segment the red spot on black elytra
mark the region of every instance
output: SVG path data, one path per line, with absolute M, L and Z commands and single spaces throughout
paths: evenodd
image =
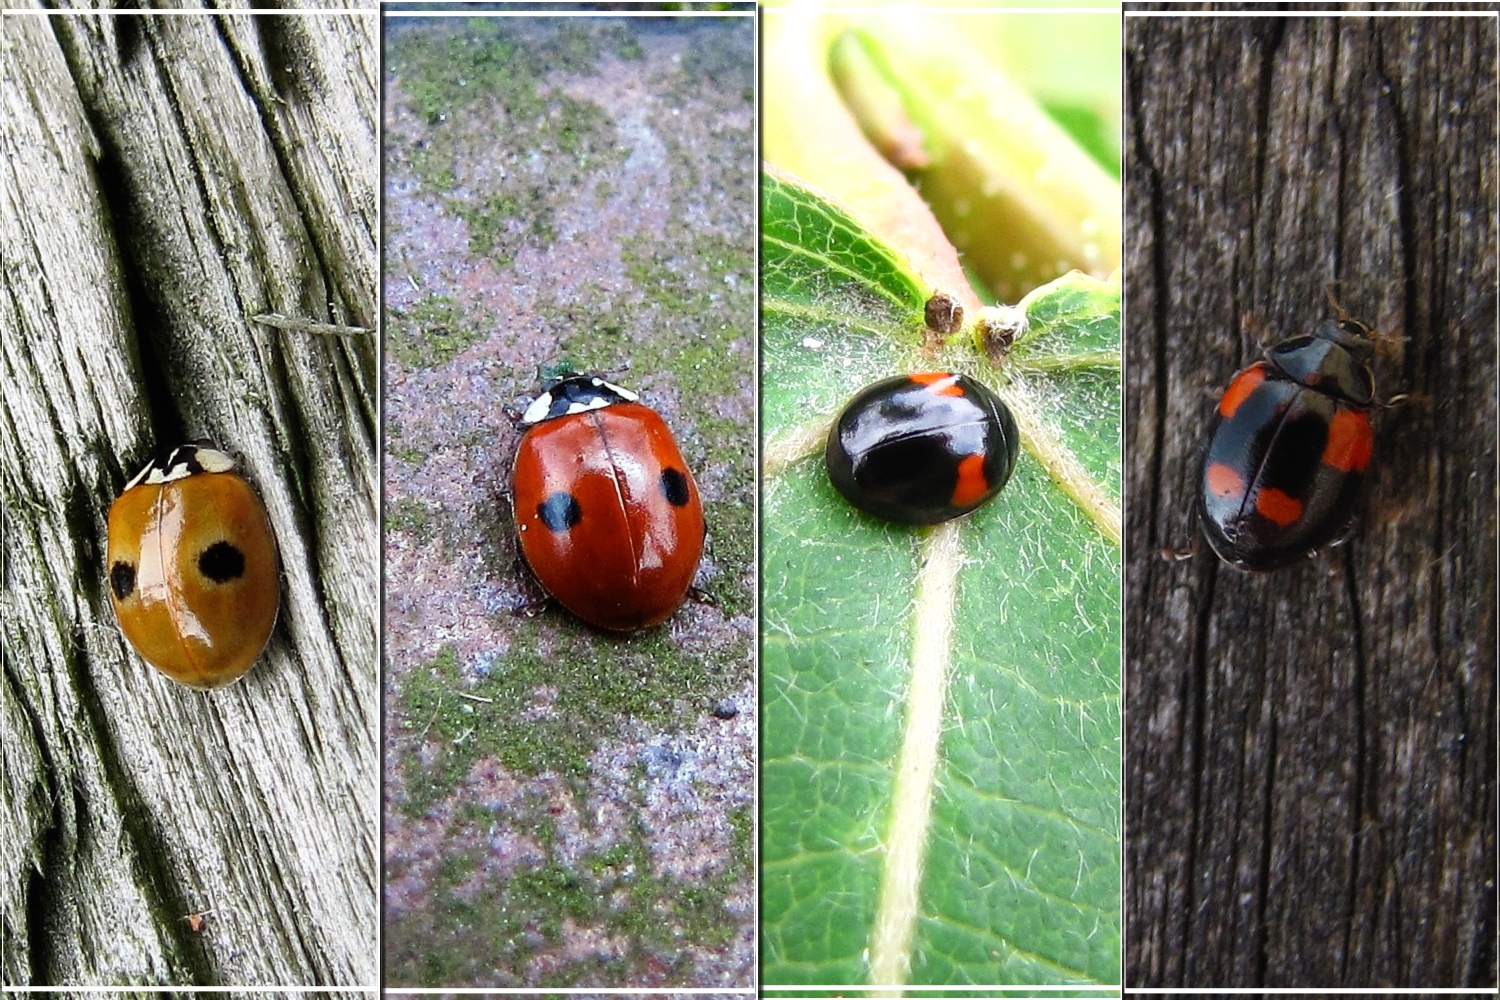
M 537 508 L 537 516 L 549 530 L 555 533 L 562 533 L 577 525 L 581 519 L 581 508 L 576 498 L 565 492 L 558 492 L 547 497 Z
M 959 384 L 955 375 L 949 372 L 937 372 L 935 373 L 920 373 L 909 376 L 910 381 L 930 389 L 933 393 L 945 396 L 962 397 L 966 394 L 963 386 Z
M 245 570 L 245 558 L 240 549 L 226 541 L 218 541 L 209 546 L 198 556 L 198 567 L 201 574 L 212 582 L 222 584 L 242 577 Z
M 1226 499 L 1243 495 L 1246 487 L 1244 478 L 1230 465 L 1220 462 L 1214 462 L 1209 464 L 1205 472 L 1205 483 L 1210 492 L 1215 496 Z
M 1267 486 L 1262 488 L 1256 498 L 1255 507 L 1256 511 L 1279 526 L 1286 527 L 1295 523 L 1302 514 L 1302 503 L 1296 498 L 1276 488 Z
M 1225 392 L 1220 402 L 1219 411 L 1222 418 L 1231 419 L 1242 404 L 1266 378 L 1266 367 L 1262 364 L 1256 364 L 1246 369 L 1237 376 Z
M 118 561 L 110 568 L 110 585 L 117 600 L 123 601 L 134 591 L 136 574 L 135 567 L 127 562 Z
M 1322 458 L 1323 463 L 1342 472 L 1363 472 L 1368 465 L 1373 451 L 1373 436 L 1368 415 L 1358 409 L 1337 410 L 1330 419 L 1328 435 Z
M 966 455 L 957 462 L 957 482 L 951 497 L 951 503 L 958 507 L 971 507 L 982 501 L 989 490 L 989 482 L 985 474 L 985 456 L 981 454 Z

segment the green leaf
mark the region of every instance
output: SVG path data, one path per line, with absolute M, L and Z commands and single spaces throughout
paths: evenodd
M 1071 274 L 1022 300 L 1027 323 L 1007 357 L 993 365 L 968 337 L 953 335 L 945 348 L 924 347 L 923 304 L 931 291 L 895 250 L 866 231 L 835 205 L 783 176 L 768 176 L 763 183 L 763 577 L 762 874 L 763 980 L 769 984 L 1118 984 L 1120 919 L 1119 499 L 1120 461 L 1119 286 Z M 854 511 L 829 485 L 822 459 L 822 442 L 838 409 L 861 386 L 892 373 L 963 369 L 995 388 L 1015 412 L 1026 447 L 1011 481 L 992 505 L 932 530 L 889 525 Z

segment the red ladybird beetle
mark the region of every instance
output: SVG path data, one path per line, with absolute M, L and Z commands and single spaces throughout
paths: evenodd
M 277 617 L 280 590 L 277 550 L 264 505 L 249 483 L 235 471 L 235 460 L 205 441 L 172 449 L 150 464 L 130 482 L 109 510 L 106 564 L 111 601 L 123 633 L 143 658 L 177 683 L 208 690 L 230 684 L 249 670 L 265 647 Z
M 827 438 L 824 457 L 832 484 L 855 507 L 879 518 L 903 524 L 931 525 L 962 516 L 985 504 L 1001 490 L 1012 473 L 1021 445 L 1015 419 L 1003 401 L 989 388 L 965 375 L 940 372 L 897 376 L 879 381 L 858 392 L 838 416 Z
M 1208 544 L 1227 563 L 1243 570 L 1271 570 L 1297 562 L 1336 538 L 1349 520 L 1374 447 L 1370 412 L 1376 394 L 1369 362 L 1375 350 L 1371 328 L 1345 314 L 1335 303 L 1338 319 L 1325 319 L 1312 333 L 1273 345 L 1263 359 L 1236 374 L 1218 404 L 1203 465 L 1198 510 Z
M 512 476 L 515 519 L 522 554 L 543 588 L 564 607 L 588 623 L 613 631 L 631 631 L 662 623 L 681 605 L 697 571 L 705 538 L 705 524 L 699 492 L 667 424 L 632 392 L 593 376 L 571 375 L 549 382 L 521 418 L 527 428 L 518 447 Z

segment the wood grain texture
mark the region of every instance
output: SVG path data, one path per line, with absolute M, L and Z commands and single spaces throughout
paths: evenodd
M 4 380 L 0 474 L 4 543 L 0 860 L 1 970 L 5 984 L 374 985 L 378 972 L 378 376 L 374 335 L 327 336 L 261 326 L 249 317 L 266 313 L 373 329 L 377 312 L 377 18 L 369 12 L 320 16 L 218 12 L 169 17 L 6 14 L 0 22 L 0 248 L 0 373 Z M 208 695 L 174 685 L 134 655 L 115 626 L 104 583 L 105 517 L 111 500 L 157 448 L 204 436 L 235 452 L 265 500 L 281 551 L 283 608 L 266 654 L 242 682 Z
M 1496 983 L 1496 78 L 1496 19 L 1138 18 L 1126 17 L 1127 387 L 1126 985 L 1137 986 L 1460 987 Z M 1208 417 L 1219 390 L 1271 340 L 1307 331 L 1328 312 L 1323 287 L 1331 282 L 1349 312 L 1403 338 L 1375 365 L 1380 394 L 1413 393 L 1407 404 L 1379 413 L 1371 485 L 1349 542 L 1275 574 L 1249 575 L 1224 567 L 1202 543 L 1191 561 L 1166 562 L 1160 550 L 1186 547 L 1198 532 L 1190 516 Z

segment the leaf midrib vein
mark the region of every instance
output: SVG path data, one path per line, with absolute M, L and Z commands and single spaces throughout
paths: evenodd
M 947 678 L 952 652 L 952 636 L 957 592 L 956 579 L 962 561 L 959 523 L 950 521 L 922 535 L 920 567 L 912 609 L 911 677 L 906 689 L 906 706 L 892 792 L 892 807 L 870 948 L 870 982 L 883 986 L 902 983 L 909 969 L 912 944 L 920 908 L 919 898 L 944 720 Z

